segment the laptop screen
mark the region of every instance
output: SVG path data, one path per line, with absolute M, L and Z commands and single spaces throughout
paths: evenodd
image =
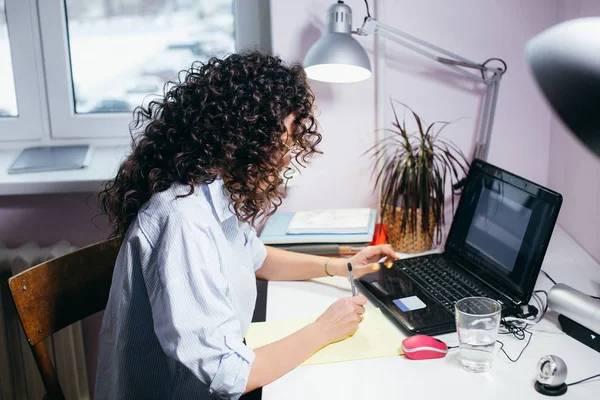
M 524 301 L 529 301 L 563 198 L 554 192 L 479 160 L 475 160 L 472 165 L 455 215 L 446 245 L 446 249 L 466 261 L 463 266 L 481 278 L 512 296 Z

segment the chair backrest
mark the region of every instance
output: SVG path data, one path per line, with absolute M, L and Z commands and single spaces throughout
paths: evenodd
M 98 243 L 37 265 L 10 278 L 9 287 L 20 319 L 48 395 L 50 399 L 65 399 L 43 339 L 63 328 L 105 308 L 107 303 L 115 262 L 120 248 L 121 237 Z

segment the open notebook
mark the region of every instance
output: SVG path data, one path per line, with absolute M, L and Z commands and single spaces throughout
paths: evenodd
M 309 365 L 393 356 L 401 355 L 401 341 L 407 337 L 377 308 L 366 308 L 364 319 L 360 324 L 358 331 L 351 337 L 324 347 L 302 363 L 303 366 Z M 310 323 L 315 321 L 318 316 L 312 317 L 277 321 L 252 323 L 245 337 L 247 345 L 254 349 L 277 341 L 295 332 Z

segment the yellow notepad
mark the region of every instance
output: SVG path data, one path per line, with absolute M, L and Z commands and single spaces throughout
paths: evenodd
M 301 364 L 309 365 L 375 358 L 399 355 L 399 349 L 402 341 L 406 336 L 383 315 L 379 308 L 367 308 L 362 321 L 357 332 L 351 337 L 339 342 L 331 344 L 323 348 Z M 316 317 L 267 322 L 252 323 L 246 336 L 246 343 L 251 348 L 257 348 L 272 343 L 293 333 L 310 323 L 315 321 Z

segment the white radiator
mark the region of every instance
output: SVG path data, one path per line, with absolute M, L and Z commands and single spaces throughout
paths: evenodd
M 41 378 L 23 331 L 8 288 L 9 277 L 25 270 L 32 266 L 75 250 L 68 242 L 60 242 L 50 247 L 40 247 L 35 244 L 29 243 L 15 249 L 8 249 L 0 243 L 0 400 L 41 400 L 45 392 Z M 89 392 L 81 323 L 78 322 L 60 331 L 45 341 L 57 372 L 61 386 L 67 400 L 76 399 L 89 399 Z

